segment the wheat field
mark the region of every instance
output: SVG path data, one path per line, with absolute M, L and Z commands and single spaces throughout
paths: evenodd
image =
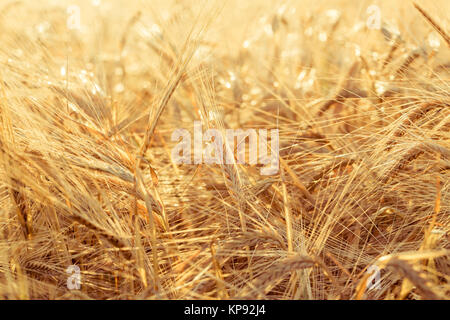
M 450 299 L 450 1 L 253 0 L 249 1 L 152 1 L 139 0 L 0 1 L 0 299 L 443 299 Z M 279 129 L 279 171 L 274 175 L 261 175 L 259 164 L 180 164 L 174 161 L 172 132 L 180 127 L 192 131 L 194 121 L 201 121 L 204 128 L 235 129 Z M 79 287 L 69 287 L 75 269 Z

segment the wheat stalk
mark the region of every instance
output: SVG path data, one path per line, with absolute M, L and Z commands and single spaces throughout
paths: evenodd
M 421 13 L 424 17 L 436 30 L 443 38 L 449 47 L 450 47 L 450 37 L 440 25 L 423 9 L 417 4 L 418 3 L 413 2 L 414 7 Z

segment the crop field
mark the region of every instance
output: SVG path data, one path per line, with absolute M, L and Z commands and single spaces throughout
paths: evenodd
M 264 0 L 181 0 L 68 0 L 16 1 L 0 0 L 0 263 L 0 299 L 156 299 L 385 300 L 450 299 L 450 1 Z

